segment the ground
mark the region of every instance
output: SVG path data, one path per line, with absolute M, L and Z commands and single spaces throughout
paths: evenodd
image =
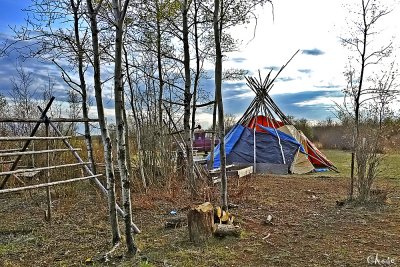
M 236 215 L 236 222 L 242 229 L 241 238 L 210 239 L 206 244 L 195 246 L 189 242 L 187 226 L 170 229 L 164 229 L 164 223 L 172 211 L 178 211 L 176 216 L 185 215 L 192 204 L 211 199 L 215 203 L 216 189 L 193 201 L 176 185 L 168 190 L 153 190 L 145 194 L 137 192 L 133 193 L 134 209 L 134 221 L 143 232 L 135 237 L 141 252 L 135 258 L 124 258 L 124 246 L 120 247 L 106 263 L 101 256 L 111 248 L 105 200 L 95 187 L 85 182 L 59 187 L 53 193 L 54 203 L 52 223 L 46 222 L 44 212 L 45 194 L 40 192 L 0 195 L 0 266 L 225 266 L 384 266 L 400 266 L 400 185 L 398 177 L 383 176 L 377 180 L 376 187 L 389 192 L 386 202 L 364 206 L 352 205 L 337 206 L 337 202 L 346 198 L 348 181 L 343 175 L 329 172 L 324 174 L 278 176 L 264 175 L 252 176 L 236 181 L 231 181 L 229 189 L 230 202 L 239 205 L 230 211 Z M 266 223 L 267 215 L 272 215 L 272 224 Z

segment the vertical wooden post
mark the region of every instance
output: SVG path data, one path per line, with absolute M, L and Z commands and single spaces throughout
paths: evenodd
M 46 220 L 50 222 L 51 220 L 51 197 L 50 186 L 47 186 L 46 189 L 47 201 L 47 205 Z M 49 135 L 49 123 L 47 119 L 45 124 L 46 132 L 46 137 L 50 136 Z M 46 173 L 47 177 L 47 183 L 49 183 L 51 182 L 50 175 L 50 169 L 48 169 Z M 47 153 L 47 167 L 51 166 L 50 165 L 50 153 Z M 49 150 L 50 148 L 50 140 L 47 140 L 46 143 L 46 149 Z

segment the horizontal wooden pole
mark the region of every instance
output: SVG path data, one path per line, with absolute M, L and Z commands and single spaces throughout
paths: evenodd
M 23 148 L 16 148 L 12 149 L 0 150 L 0 153 L 5 153 L 15 151 L 19 151 Z
M 16 152 L 4 153 L 0 154 L 0 157 L 15 156 L 19 156 L 37 154 L 41 154 L 57 152 L 61 152 L 72 151 L 69 149 L 53 149 L 51 150 L 42 150 L 34 151 Z M 75 149 L 73 150 L 75 151 L 81 151 L 81 149 L 79 148 Z
M 8 161 L 0 161 L 0 164 L 7 164 L 15 162 L 13 161 L 15 160 L 10 160 Z
M 27 190 L 40 188 L 57 185 L 63 184 L 80 181 L 98 177 L 101 176 L 102 176 L 102 174 L 98 174 L 96 175 L 83 177 L 75 178 L 70 179 L 62 181 L 58 181 L 47 183 L 35 185 L 20 187 L 16 188 L 6 189 L 0 190 L 0 194 L 3 193 L 7 193 L 21 191 Z
M 5 136 L 7 137 L 0 137 L 0 141 L 17 141 L 36 140 L 60 140 L 69 139 L 72 137 L 70 136 L 62 136 L 44 137 L 35 136 L 31 137 L 25 136 L 15 136 L 11 137 Z
M 90 162 L 84 162 L 82 163 L 77 163 L 61 165 L 51 166 L 45 167 L 41 167 L 29 169 L 22 169 L 10 171 L 0 172 L 0 176 L 5 175 L 14 174 L 31 172 L 38 171 L 48 170 L 62 168 L 69 167 L 80 166 L 90 164 Z
M 44 122 L 47 120 L 43 119 L 33 119 L 13 118 L 0 118 L 0 124 L 1 122 L 6 123 L 33 123 Z M 89 118 L 90 119 L 76 118 L 77 119 L 69 118 L 51 118 L 50 120 L 53 122 L 96 122 L 100 121 L 97 119 L 93 119 Z

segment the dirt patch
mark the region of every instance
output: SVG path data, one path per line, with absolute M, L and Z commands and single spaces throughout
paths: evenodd
M 33 192 L 34 200 L 27 194 L 9 194 L 0 196 L 0 266 L 81 266 L 85 265 L 104 266 L 319 266 L 368 266 L 367 258 L 391 259 L 397 267 L 400 263 L 400 186 L 397 180 L 386 179 L 378 181 L 377 186 L 388 191 L 387 204 L 368 206 L 336 206 L 336 200 L 342 200 L 346 195 L 348 181 L 342 178 L 322 178 L 310 176 L 253 176 L 230 184 L 230 202 L 237 204 L 237 208 L 230 210 L 236 215 L 236 223 L 242 227 L 243 231 L 240 238 L 211 239 L 208 243 L 201 246 L 195 246 L 188 241 L 188 232 L 186 226 L 173 229 L 165 229 L 163 224 L 173 210 L 179 215 L 185 215 L 192 203 L 199 203 L 209 199 L 201 198 L 192 201 L 183 190 L 155 190 L 145 194 L 133 193 L 134 221 L 144 233 L 136 236 L 136 241 L 141 251 L 138 256 L 132 259 L 124 259 L 124 246 L 120 248 L 109 262 L 102 261 L 100 256 L 111 248 L 106 203 L 104 198 L 91 186 L 86 183 L 79 183 L 73 188 L 58 187 L 54 193 L 54 211 L 52 223 L 47 223 L 44 219 L 44 192 L 37 191 Z M 214 203 L 218 203 L 218 189 L 208 190 L 207 195 Z M 268 215 L 272 216 L 271 222 L 266 222 Z

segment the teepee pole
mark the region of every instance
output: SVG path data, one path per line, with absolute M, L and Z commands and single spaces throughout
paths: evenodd
M 254 127 L 253 130 L 253 156 L 254 154 L 253 159 L 253 173 L 256 173 L 257 170 L 256 165 L 257 160 L 256 151 L 256 127 Z
M 277 129 L 274 127 L 273 127 L 278 139 L 279 147 L 280 145 L 281 154 L 283 162 L 283 164 L 286 164 L 286 160 L 284 155 L 283 148 L 281 142 L 281 140 L 278 133 Z

